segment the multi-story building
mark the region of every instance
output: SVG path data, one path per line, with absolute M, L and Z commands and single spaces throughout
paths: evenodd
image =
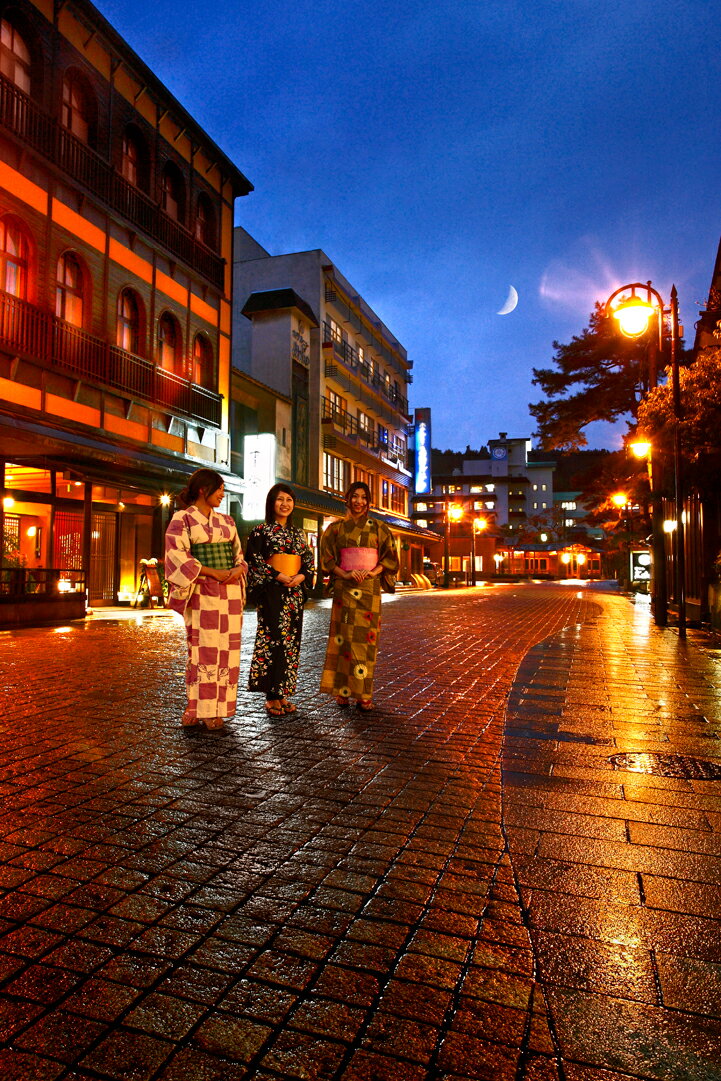
M 233 203 L 253 187 L 88 0 L 53 5 L 41 0 L 17 0 L 0 15 L 0 425 L 5 547 L 39 588 L 48 581 L 68 590 L 82 571 L 88 579 L 91 603 L 110 603 L 135 591 L 139 558 L 162 555 L 162 534 L 171 494 L 195 467 L 207 465 L 225 474 L 231 489 L 229 415 Z
M 402 345 L 322 250 L 272 256 L 242 229 L 235 230 L 234 269 L 234 364 L 254 379 L 263 382 L 290 401 L 292 436 L 289 480 L 296 487 L 307 533 L 344 512 L 342 496 L 352 481 L 364 480 L 371 488 L 375 513 L 389 523 L 399 542 L 402 578 L 421 570 L 424 531 L 410 520 L 411 473 L 408 467 L 409 418 L 407 392 L 412 366 Z M 236 446 L 245 435 L 239 410 L 232 438 Z M 244 475 L 246 491 L 254 478 Z
M 531 440 L 527 438 L 510 438 L 502 431 L 498 439 L 488 440 L 488 455 L 482 458 L 464 457 L 459 468 L 448 475 L 434 475 L 432 494 L 425 496 L 418 496 L 413 517 L 429 526 L 442 528 L 445 510 L 445 497 L 453 496 L 466 503 L 474 513 L 484 515 L 495 527 L 502 527 L 509 532 L 518 531 L 529 519 L 553 512 L 553 462 L 536 460 L 531 449 Z

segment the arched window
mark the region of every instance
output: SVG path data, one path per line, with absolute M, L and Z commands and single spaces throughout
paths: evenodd
M 201 193 L 198 197 L 197 203 L 195 223 L 195 238 L 207 247 L 214 249 L 216 245 L 216 240 L 215 217 L 214 210 L 210 200 L 205 194 Z
M 31 59 L 30 52 L 25 42 L 12 23 L 3 18 L 0 22 L 0 73 L 19 89 L 29 95 L 31 87 Z
M 183 222 L 185 215 L 185 190 L 182 176 L 177 168 L 172 163 L 168 163 L 163 170 L 162 181 L 161 204 L 164 211 L 169 217 L 178 222 Z
M 158 363 L 160 367 L 167 371 L 182 375 L 182 357 L 180 328 L 175 318 L 167 312 L 161 315 L 158 325 Z
M 79 77 L 74 72 L 67 72 L 63 79 L 62 96 L 62 126 L 84 143 L 90 143 L 91 121 L 91 106 L 88 94 Z
M 136 294 L 130 289 L 126 289 L 121 292 L 118 302 L 118 307 L 116 337 L 116 342 L 118 346 L 126 351 L 140 356 L 141 307 Z
M 121 175 L 131 184 L 143 190 L 147 190 L 148 182 L 148 157 L 145 142 L 140 132 L 130 125 L 123 134 L 121 153 Z
M 214 389 L 214 365 L 213 350 L 209 340 L 204 334 L 197 334 L 194 339 L 193 352 L 193 367 L 192 382 L 207 389 Z
M 84 280 L 83 273 L 78 257 L 71 252 L 66 252 L 59 259 L 57 268 L 56 289 L 56 313 L 57 317 L 74 326 L 83 327 L 84 305 Z
M 22 300 L 27 298 L 29 248 L 26 236 L 18 225 L 13 219 L 5 217 L 0 220 L 0 288 L 6 292 Z

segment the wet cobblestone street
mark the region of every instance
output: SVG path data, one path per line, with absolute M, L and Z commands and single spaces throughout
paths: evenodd
M 721 656 L 711 640 L 692 634 L 687 646 L 622 597 L 565 587 L 527 585 L 397 596 L 385 601 L 374 711 L 341 710 L 318 690 L 329 602 L 312 604 L 306 614 L 297 715 L 268 719 L 260 696 L 241 691 L 237 715 L 222 733 L 182 730 L 184 643 L 183 624 L 171 613 L 0 633 L 0 1078 L 9 1080 L 222 1081 L 298 1078 L 352 1081 L 620 1081 L 624 1078 L 718 1081 L 721 1075 L 721 782 L 712 775 L 721 760 Z M 241 687 L 247 678 L 255 620 L 246 614 Z

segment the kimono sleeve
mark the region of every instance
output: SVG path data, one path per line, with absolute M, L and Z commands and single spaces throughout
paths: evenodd
M 306 542 L 302 534 L 300 534 L 301 573 L 304 575 L 304 585 L 307 590 L 312 590 L 315 574 L 315 566 L 313 553 L 310 547 Z
M 232 534 L 231 541 L 233 549 L 234 562 L 234 566 L 240 566 L 245 561 L 241 544 L 234 521 L 232 524 Z
M 171 585 L 185 589 L 190 587 L 200 575 L 201 563 L 191 555 L 190 546 L 190 529 L 186 513 L 180 512 L 174 515 L 169 524 L 165 538 L 165 577 Z
M 246 544 L 246 558 L 248 565 L 247 589 L 249 599 L 256 604 L 266 585 L 272 581 L 274 577 L 273 571 L 265 559 L 266 547 L 264 540 L 262 525 L 251 531 Z
M 340 554 L 338 544 L 338 523 L 331 523 L 322 534 L 320 552 L 320 564 L 321 570 L 327 574 L 340 562 Z
M 383 567 L 383 575 L 395 576 L 398 571 L 400 563 L 396 543 L 391 532 L 384 523 L 378 523 L 378 561 Z

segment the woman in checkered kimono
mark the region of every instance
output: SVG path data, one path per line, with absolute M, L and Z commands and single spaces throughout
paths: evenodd
M 321 569 L 332 578 L 333 600 L 328 643 L 320 690 L 335 696 L 337 705 L 345 707 L 353 697 L 361 710 L 372 710 L 373 679 L 380 631 L 381 585 L 391 593 L 399 562 L 394 539 L 386 524 L 368 517 L 372 493 L 364 482 L 356 482 L 350 487 L 346 496 L 347 513 L 345 519 L 332 523 L 325 531 L 321 540 Z
M 204 723 L 206 728 L 222 728 L 225 719 L 235 715 L 240 656 L 241 635 L 247 568 L 233 518 L 217 511 L 224 495 L 223 478 L 213 470 L 203 468 L 196 471 L 177 498 L 183 509 L 174 514 L 166 531 L 165 573 L 170 586 L 170 606 L 183 615 L 187 632 L 188 655 L 186 670 L 187 707 L 183 715 L 182 725 L 192 726 Z

